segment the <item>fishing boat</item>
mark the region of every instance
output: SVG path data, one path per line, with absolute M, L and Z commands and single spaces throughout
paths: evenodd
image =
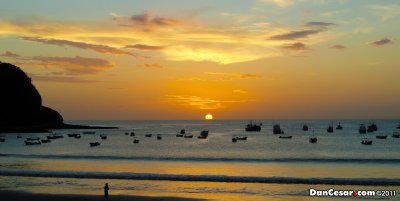
M 25 145 L 29 145 L 27 146 L 32 145 L 39 145 L 42 143 L 39 141 L 33 141 L 28 140 L 24 141 Z
M 279 136 L 279 138 L 284 139 L 291 139 L 293 137 L 291 136 Z
M 284 134 L 284 132 L 281 128 L 279 124 L 274 124 L 273 127 L 273 134 Z
M 247 136 L 237 136 L 236 139 L 239 140 L 247 140 Z
M 138 144 L 139 143 L 139 139 L 134 139 L 133 142 L 134 144 Z
M 392 137 L 393 138 L 400 138 L 400 136 L 399 132 L 393 132 Z
M 193 135 L 189 133 L 190 134 L 186 134 L 182 137 L 187 138 L 193 138 Z
M 161 134 L 158 134 L 157 136 L 157 140 L 161 140 L 162 138 Z
M 107 139 L 107 135 L 102 135 L 104 134 L 100 135 L 100 137 L 102 140 L 106 140 Z
M 308 131 L 308 129 L 309 129 L 307 124 L 304 124 L 302 128 L 303 131 Z
M 41 139 L 38 137 L 34 138 L 28 137 L 25 139 L 28 141 L 37 141 Z
M 206 139 L 208 137 L 209 131 L 207 130 L 203 130 L 202 132 L 201 130 L 200 136 L 199 134 L 198 139 Z
M 364 124 L 360 124 L 360 126 L 358 130 L 359 132 L 359 134 L 364 134 L 368 131 L 367 130 Z
M 47 139 L 56 139 L 63 138 L 63 135 L 58 135 L 55 134 L 47 136 Z
M 50 143 L 52 141 L 49 139 L 41 139 L 41 141 L 40 139 L 41 143 Z
M 399 129 L 400 129 L 400 122 L 396 128 Z
M 367 128 L 367 132 L 370 133 L 377 131 L 378 129 L 377 125 L 373 122 L 373 123 L 370 124 Z
M 81 134 L 74 133 L 72 134 L 67 134 L 68 137 L 75 137 Z
M 0 138 L 0 142 L 5 142 L 7 140 L 4 138 Z
M 184 134 L 180 133 L 178 133 L 177 132 L 176 137 L 184 137 Z
M 181 129 L 179 133 L 183 135 L 184 134 L 186 133 L 185 129 Z
M 18 139 L 22 138 L 22 136 L 20 135 L 18 135 L 17 138 Z
M 79 139 L 82 137 L 80 136 L 82 135 L 78 134 L 74 136 L 74 138 Z
M 125 135 L 129 135 L 129 133 L 127 132 L 125 132 Z
M 91 147 L 99 146 L 101 144 L 98 142 L 91 142 L 89 143 Z
M 332 133 L 334 130 L 332 125 L 329 125 L 327 129 L 328 134 L 329 133 Z
M 317 143 L 318 140 L 317 137 L 310 137 L 309 140 L 310 143 Z
M 135 136 L 135 134 L 136 133 L 132 132 L 131 131 L 130 136 Z
M 372 140 L 369 140 L 365 138 L 365 139 L 361 141 L 361 144 L 366 145 L 372 145 Z
M 152 137 L 152 134 L 148 132 L 145 134 L 145 137 Z
M 338 130 L 342 130 L 343 128 L 341 124 L 340 125 L 340 121 L 336 128 Z
M 376 138 L 379 139 L 386 139 L 387 137 L 387 135 L 377 135 Z
M 245 131 L 250 132 L 260 132 L 261 130 L 262 123 L 256 124 L 251 121 L 250 122 L 250 123 L 246 125 Z
M 232 142 L 237 142 L 237 137 L 232 137 Z
M 83 134 L 95 134 L 95 131 L 84 131 Z

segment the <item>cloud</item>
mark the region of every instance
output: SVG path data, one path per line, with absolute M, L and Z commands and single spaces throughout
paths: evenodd
M 261 75 L 251 74 L 232 73 L 216 72 L 205 72 L 206 74 L 213 75 L 220 75 L 229 77 L 229 79 L 240 79 L 257 78 L 262 78 L 262 76 Z
M 263 2 L 273 4 L 280 7 L 287 7 L 292 5 L 296 2 L 293 0 L 260 0 L 258 1 Z
M 44 82 L 49 82 L 68 83 L 85 83 L 85 84 L 102 82 L 103 81 L 87 79 L 83 79 L 79 77 L 73 76 L 62 76 L 46 75 L 42 75 L 29 73 L 30 78 L 31 77 L 33 81 Z
M 162 102 L 167 102 L 172 104 L 176 104 L 178 105 L 195 107 L 195 108 L 203 110 L 213 110 L 218 109 L 225 108 L 230 104 L 244 103 L 248 102 L 252 102 L 256 101 L 254 99 L 238 100 L 220 100 L 208 98 L 205 98 L 197 96 L 192 96 L 170 95 L 166 95 L 162 100 Z
M 317 34 L 325 30 L 321 29 L 312 29 L 310 30 L 292 31 L 288 33 L 281 34 L 275 35 L 269 38 L 269 40 L 296 40 L 302 38 L 306 38 L 311 35 Z
M 133 45 L 129 45 L 125 46 L 125 48 L 129 48 L 143 50 L 161 50 L 165 48 L 164 46 L 158 46 L 146 45 L 140 44 L 137 44 Z
M 390 4 L 386 4 L 382 5 L 368 5 L 367 8 L 371 9 L 376 15 L 380 16 L 382 21 L 384 21 L 395 18 L 399 16 L 400 16 L 400 6 L 399 4 L 395 4 L 389 5 Z
M 113 20 L 117 22 L 120 26 L 131 27 L 135 27 L 148 32 L 156 30 L 160 28 L 175 27 L 184 25 L 189 22 L 187 22 L 183 20 L 167 17 L 156 16 L 151 13 L 152 12 L 146 11 L 142 13 L 129 16 L 117 15 L 119 14 L 112 13 Z
M 10 51 L 6 51 L 2 54 L 0 54 L 0 56 L 5 57 L 11 57 L 12 58 L 19 57 L 21 56 L 17 54 Z
M 382 38 L 382 39 L 370 42 L 369 44 L 377 47 L 389 44 L 394 43 L 394 41 L 388 38 Z
M 354 28 L 353 32 L 356 34 L 364 34 L 372 32 L 374 29 L 373 27 L 356 27 L 358 28 Z
M 335 15 L 343 14 L 348 13 L 351 11 L 349 10 L 333 10 L 335 11 L 330 11 L 322 13 L 321 12 L 321 16 L 326 17 L 331 17 Z
M 243 94 L 248 93 L 248 91 L 237 89 L 232 91 L 234 93 L 238 93 Z
M 113 67 L 113 64 L 107 60 L 95 58 L 79 57 L 81 56 L 71 57 L 47 57 L 37 56 L 32 58 L 32 60 L 39 62 L 40 65 L 47 67 L 59 67 L 65 70 L 67 73 L 72 74 L 94 74 L 108 69 Z
M 30 41 L 39 42 L 41 43 L 54 45 L 61 46 L 69 46 L 82 49 L 86 49 L 94 51 L 99 53 L 106 54 L 115 54 L 119 55 L 122 54 L 131 56 L 135 57 L 139 57 L 139 55 L 132 53 L 128 52 L 115 48 L 105 45 L 90 44 L 88 43 L 71 41 L 62 39 L 48 39 L 37 37 L 21 37 L 22 39 Z
M 346 48 L 346 46 L 338 44 L 337 45 L 333 45 L 328 48 L 339 50 L 342 50 Z
M 306 26 L 315 27 L 327 27 L 336 25 L 335 23 L 323 22 L 313 21 L 315 22 L 310 22 L 306 23 Z
M 283 46 L 282 47 L 282 48 L 296 51 L 302 51 L 309 50 L 309 49 L 305 44 L 300 42 L 295 42 L 297 43 L 287 44 Z
M 163 66 L 157 63 L 145 63 L 139 66 L 142 66 L 140 67 L 153 68 L 163 68 Z
M 196 77 L 183 77 L 181 78 L 173 78 L 174 80 L 179 81 L 199 81 L 203 82 L 208 80 L 207 79 Z
M 322 32 L 326 31 L 332 26 L 336 25 L 335 23 L 325 22 L 316 21 L 312 21 L 305 24 L 306 29 L 294 31 L 292 31 L 285 33 L 274 35 L 270 37 L 269 36 L 269 40 L 296 40 L 300 39 L 307 38 L 312 35 L 315 35 Z
M 260 41 L 257 45 L 250 41 L 246 41 L 245 42 L 243 38 L 242 41 L 225 42 L 203 42 L 200 44 L 188 44 L 176 46 L 170 46 L 163 52 L 166 58 L 170 60 L 179 61 L 208 61 L 215 62 L 223 64 L 229 64 L 242 62 L 251 61 L 263 58 L 267 58 L 281 56 L 282 54 L 277 50 L 273 47 L 267 45 L 263 45 Z

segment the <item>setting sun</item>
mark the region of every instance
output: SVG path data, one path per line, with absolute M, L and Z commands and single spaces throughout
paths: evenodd
M 205 114 L 205 119 L 208 120 L 212 120 L 213 119 L 213 115 L 209 114 L 207 114 L 206 116 Z

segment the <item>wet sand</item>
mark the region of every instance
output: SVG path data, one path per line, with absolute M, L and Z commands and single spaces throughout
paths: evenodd
M 69 194 L 49 194 L 33 193 L 22 191 L 4 190 L 0 190 L 1 201 L 103 201 L 103 195 L 91 195 Z M 162 197 L 140 196 L 136 196 L 114 195 L 110 195 L 109 200 L 112 201 L 203 201 L 200 199 L 185 198 L 175 197 Z

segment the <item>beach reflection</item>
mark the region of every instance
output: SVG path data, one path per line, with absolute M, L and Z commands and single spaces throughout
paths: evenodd
M 313 178 L 321 177 L 340 178 L 400 178 L 400 173 L 398 170 L 398 165 L 390 163 L 322 163 L 314 163 L 312 162 L 306 163 L 274 162 L 266 163 L 253 163 L 231 162 L 202 162 L 180 161 L 160 161 L 118 160 L 73 160 L 39 159 L 27 159 L 22 163 L 17 159 L 11 157 L 7 158 L 2 158 L 2 168 L 20 168 L 27 167 L 31 170 L 66 171 L 105 172 L 116 172 L 166 174 L 187 175 L 215 175 L 238 176 L 262 176 L 269 177 L 273 176 L 280 177 Z

